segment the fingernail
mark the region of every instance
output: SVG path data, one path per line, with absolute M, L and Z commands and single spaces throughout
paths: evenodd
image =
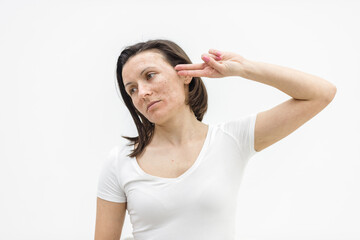
M 221 57 L 220 56 L 216 56 L 216 60 L 221 60 Z
M 205 56 L 203 56 L 203 60 L 204 58 L 205 62 L 208 62 L 210 60 L 209 57 Z

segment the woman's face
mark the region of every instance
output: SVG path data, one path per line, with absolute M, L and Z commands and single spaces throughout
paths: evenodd
M 129 58 L 123 67 L 122 75 L 125 88 L 126 91 L 131 98 L 133 103 L 137 110 L 141 113 L 151 122 L 161 124 L 176 114 L 180 114 L 190 106 L 185 106 L 185 97 L 187 86 L 190 82 L 192 78 L 190 77 L 179 76 L 174 68 L 164 60 L 161 54 L 156 50 L 147 50 Z M 159 101 L 149 108 L 147 107 L 154 101 Z

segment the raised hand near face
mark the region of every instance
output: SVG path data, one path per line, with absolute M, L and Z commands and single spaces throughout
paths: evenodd
M 246 59 L 239 55 L 231 52 L 226 52 L 213 49 L 210 49 L 208 54 L 203 54 L 202 59 L 205 63 L 191 64 L 179 64 L 175 66 L 175 70 L 177 70 L 180 76 L 204 77 L 213 78 L 220 78 L 230 76 L 245 76 L 244 70 L 244 66 Z

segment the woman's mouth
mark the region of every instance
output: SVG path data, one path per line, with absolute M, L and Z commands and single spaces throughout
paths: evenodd
M 147 112 L 148 111 L 153 108 L 153 106 L 157 104 L 160 100 L 158 101 L 154 101 L 149 104 L 147 108 Z

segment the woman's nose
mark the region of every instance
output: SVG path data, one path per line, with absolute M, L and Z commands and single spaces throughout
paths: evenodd
M 140 97 L 144 97 L 148 95 L 151 95 L 152 91 L 150 86 L 148 85 L 150 84 L 142 84 L 138 86 L 138 93 Z

